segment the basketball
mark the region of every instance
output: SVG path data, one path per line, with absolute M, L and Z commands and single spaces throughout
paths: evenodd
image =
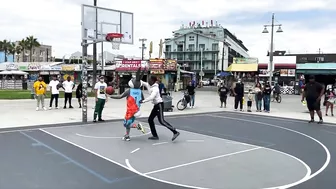
M 114 93 L 114 88 L 112 86 L 108 86 L 106 89 L 106 93 L 109 95 L 115 94 Z

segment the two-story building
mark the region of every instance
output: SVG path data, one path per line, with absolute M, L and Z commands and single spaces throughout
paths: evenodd
M 208 78 L 212 78 L 217 73 L 226 70 L 232 63 L 234 57 L 249 57 L 248 50 L 244 45 L 242 41 L 240 40 L 225 28 L 218 24 L 206 26 L 199 24 L 191 24 L 187 27 L 183 26 L 179 29 L 173 32 L 173 38 L 167 38 L 164 42 L 164 53 L 166 59 L 176 59 L 178 63 L 183 68 L 189 71 L 196 72 Z M 203 71 L 204 74 L 200 73 Z

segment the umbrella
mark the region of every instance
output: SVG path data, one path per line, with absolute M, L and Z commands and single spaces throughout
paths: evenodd
M 220 77 L 224 77 L 232 75 L 230 72 L 221 72 L 216 75 L 216 76 Z

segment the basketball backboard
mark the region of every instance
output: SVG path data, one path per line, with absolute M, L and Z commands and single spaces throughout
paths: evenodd
M 133 13 L 116 10 L 101 7 L 97 7 L 89 5 L 82 5 L 82 40 L 101 42 L 106 42 L 105 38 L 107 33 L 120 33 L 124 35 L 118 42 L 124 44 L 134 44 L 134 38 L 133 40 L 134 35 L 133 26 L 134 25 L 133 18 Z M 96 26 L 98 31 L 96 33 Z

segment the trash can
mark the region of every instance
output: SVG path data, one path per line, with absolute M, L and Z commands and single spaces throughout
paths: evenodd
M 169 95 L 164 93 L 163 95 L 162 93 L 162 98 L 164 106 L 164 111 L 167 112 L 172 112 L 174 107 L 172 102 L 173 98 Z

